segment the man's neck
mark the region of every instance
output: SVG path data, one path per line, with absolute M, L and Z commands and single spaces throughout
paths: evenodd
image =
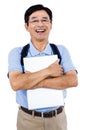
M 45 49 L 48 42 L 49 41 L 33 41 L 31 40 L 34 46 L 37 50 L 42 51 Z

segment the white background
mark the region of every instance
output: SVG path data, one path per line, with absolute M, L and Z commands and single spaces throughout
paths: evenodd
M 82 130 L 87 129 L 87 100 L 86 102 L 87 96 L 86 91 L 87 83 L 86 78 L 87 68 L 86 64 L 87 64 L 86 60 L 87 52 L 86 46 L 87 42 L 87 7 L 86 0 L 50 0 L 52 1 L 46 0 L 4 0 L 0 2 L 0 63 L 0 115 L 0 129 L 5 130 L 5 129 L 10 130 L 16 130 L 16 123 L 17 113 L 18 107 L 15 100 L 15 93 L 11 88 L 7 77 L 8 65 L 8 54 L 11 49 L 17 46 L 20 46 L 25 44 L 28 43 L 30 37 L 29 36 L 24 27 L 24 18 L 23 20 L 25 10 L 30 6 L 33 4 L 37 4 L 37 2 L 45 5 L 52 9 L 53 13 L 53 29 L 51 32 L 49 39 L 52 42 L 57 44 L 61 44 L 65 45 L 68 49 L 71 55 L 73 61 L 78 71 L 78 74 L 79 84 L 77 88 L 72 88 L 68 89 L 68 94 L 66 100 L 66 111 L 68 123 L 68 130 Z

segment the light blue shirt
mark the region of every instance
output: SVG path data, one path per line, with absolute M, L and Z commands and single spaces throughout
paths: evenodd
M 12 49 L 9 54 L 8 57 L 8 72 L 15 71 L 21 71 L 22 73 L 22 67 L 20 63 L 21 53 L 23 47 L 17 47 L 13 49 Z M 62 58 L 61 63 L 61 64 L 63 67 L 64 73 L 65 73 L 72 70 L 76 70 L 73 64 L 69 53 L 67 49 L 62 45 L 57 45 L 58 48 L 60 52 Z M 43 50 L 45 51 L 40 52 L 35 48 L 31 42 L 30 43 L 29 42 L 30 46 L 27 57 L 31 57 L 42 56 L 49 55 L 53 55 L 52 49 L 51 48 L 49 44 L 49 42 L 47 45 L 45 49 Z M 27 95 L 26 90 L 19 90 L 17 91 L 16 92 L 16 101 L 19 105 L 24 107 L 27 108 L 28 108 Z M 48 111 L 53 109 L 56 107 L 50 107 L 52 108 L 43 108 L 37 111 Z M 63 93 L 64 98 L 65 98 L 67 94 L 66 91 L 67 90 L 60 90 L 64 92 Z M 59 106 L 55 106 L 57 107 Z

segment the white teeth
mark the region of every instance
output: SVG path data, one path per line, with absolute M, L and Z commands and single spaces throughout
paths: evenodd
M 45 30 L 40 29 L 38 30 L 36 31 L 38 32 L 43 32 Z

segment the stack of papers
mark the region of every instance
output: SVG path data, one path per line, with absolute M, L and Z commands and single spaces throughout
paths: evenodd
M 36 88 L 38 89 L 28 90 L 27 93 L 28 105 L 29 109 L 35 109 L 49 107 L 59 106 L 64 105 L 64 102 L 62 90 L 46 88 Z M 24 64 L 25 70 L 32 72 L 34 72 L 38 71 L 47 67 L 51 64 L 55 62 L 57 59 L 57 55 L 52 55 L 50 56 L 30 57 L 29 58 L 27 57 L 22 60 L 24 60 Z

